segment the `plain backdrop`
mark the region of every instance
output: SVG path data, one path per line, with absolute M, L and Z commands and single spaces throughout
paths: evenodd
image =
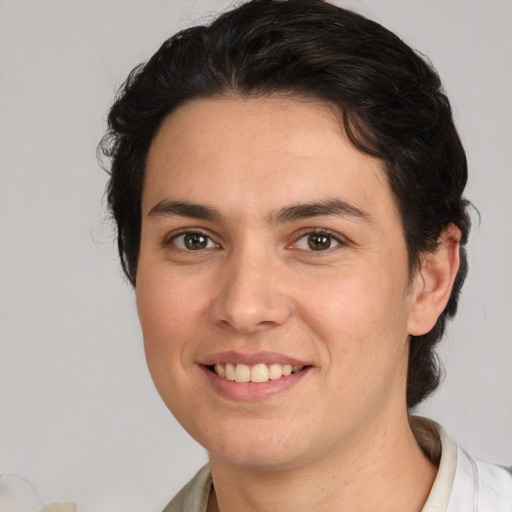
M 106 176 L 96 161 L 95 152 L 114 93 L 133 66 L 149 57 L 167 36 L 198 21 L 205 21 L 231 2 L 223 0 L 114 1 L 0 0 L 0 474 L 0 502 L 6 512 L 37 511 L 45 502 L 75 500 L 79 512 L 158 512 L 207 459 L 203 449 L 194 443 L 169 414 L 153 387 L 145 362 L 132 291 L 122 277 L 114 246 L 114 234 L 102 204 Z M 512 2 L 508 0 L 356 0 L 341 2 L 384 24 L 433 61 L 444 82 L 469 159 L 471 174 L 467 194 L 483 215 L 480 225 L 477 217 L 469 246 L 470 272 L 457 318 L 441 346 L 447 377 L 439 392 L 419 411 L 439 421 L 457 442 L 477 457 L 512 463 L 512 344 L 511 327 L 512 177 L 511 167 L 512 125 Z

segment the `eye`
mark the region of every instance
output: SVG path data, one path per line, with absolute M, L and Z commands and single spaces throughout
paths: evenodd
M 341 244 L 340 240 L 331 234 L 326 232 L 314 232 L 312 233 L 308 233 L 300 237 L 294 244 L 294 248 L 296 248 L 307 251 L 315 251 L 317 252 L 326 251 L 340 245 Z
M 213 248 L 218 247 L 207 235 L 201 232 L 187 232 L 175 236 L 171 239 L 170 243 L 181 249 L 189 251 L 196 251 L 200 250 Z

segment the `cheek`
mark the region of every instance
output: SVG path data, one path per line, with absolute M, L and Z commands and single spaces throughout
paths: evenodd
M 337 279 L 330 279 L 323 282 L 316 282 L 310 287 L 303 286 L 302 289 L 309 289 L 311 293 L 303 294 L 300 300 L 300 314 L 315 333 L 317 338 L 323 341 L 329 357 L 335 366 L 342 366 L 349 372 L 361 373 L 364 368 L 374 367 L 385 363 L 385 353 L 393 358 L 403 350 L 406 338 L 407 297 L 401 291 L 401 280 L 385 278 L 366 271 L 342 275 Z
M 183 280 L 160 273 L 139 272 L 136 291 L 137 307 L 142 330 L 147 364 L 156 388 L 164 402 L 180 421 L 184 418 L 195 393 L 190 373 L 194 366 L 192 353 L 198 342 L 198 335 L 201 331 L 199 324 L 201 313 L 201 306 L 188 279 L 188 286 L 183 286 Z
M 362 275 L 348 275 L 344 274 L 335 279 L 331 276 L 323 281 L 316 280 L 308 285 L 302 286 L 302 290 L 306 291 L 299 300 L 302 306 L 301 316 L 307 319 L 308 324 L 325 333 L 327 337 L 347 335 L 351 332 L 355 335 L 367 329 L 374 318 L 375 308 L 379 306 L 375 296 L 375 291 L 368 280 Z
M 155 359 L 170 365 L 181 361 L 185 358 L 189 340 L 193 342 L 204 303 L 199 301 L 201 294 L 197 294 L 189 279 L 185 284 L 182 279 L 160 273 L 141 273 L 138 277 L 136 292 L 137 307 L 142 330 L 148 363 L 151 369 Z

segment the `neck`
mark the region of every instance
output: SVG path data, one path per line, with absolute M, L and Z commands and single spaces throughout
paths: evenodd
M 435 477 L 437 468 L 424 454 L 415 439 L 405 412 L 398 422 L 394 419 L 392 427 L 381 423 L 342 446 L 334 448 L 329 455 L 289 468 L 276 470 L 247 467 L 235 467 L 210 453 L 210 461 L 215 490 L 211 497 L 207 512 L 266 512 L 270 510 L 279 510 L 283 512 L 329 511 L 344 512 L 375 512 L 419 512 L 427 498 Z

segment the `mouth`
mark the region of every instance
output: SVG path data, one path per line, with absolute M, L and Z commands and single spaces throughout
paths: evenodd
M 303 381 L 315 366 L 309 361 L 301 360 L 289 355 L 273 352 L 257 352 L 225 351 L 209 355 L 204 357 L 199 366 L 216 393 L 225 399 L 249 403 L 261 403 L 293 388 Z
M 270 380 L 275 381 L 288 377 L 293 374 L 297 374 L 308 368 L 308 365 L 301 366 L 297 365 L 274 363 L 269 364 L 265 363 L 258 363 L 253 365 L 249 365 L 241 363 L 221 362 L 215 364 L 205 366 L 208 370 L 223 379 L 240 383 L 264 383 Z

